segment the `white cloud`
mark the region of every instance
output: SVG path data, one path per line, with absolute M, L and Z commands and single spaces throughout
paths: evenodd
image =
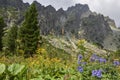
M 48 5 L 52 5 L 57 9 L 61 8 L 62 6 L 64 9 L 68 9 L 66 8 L 73 5 L 76 3 L 88 4 L 91 10 L 96 12 L 104 14 L 105 16 L 109 16 L 110 18 L 114 19 L 117 25 L 120 26 L 120 9 L 119 11 L 120 7 L 120 0 L 36 0 L 42 4 L 47 6 Z M 26 2 L 30 2 L 30 3 L 35 0 L 23 0 Z
M 24 2 L 28 2 L 32 3 L 33 1 L 37 1 L 41 3 L 43 5 L 48 6 L 46 5 L 51 5 L 57 9 L 61 8 L 61 7 L 65 9 L 66 9 L 70 6 L 76 3 L 75 2 L 74 0 L 23 0 Z
M 109 16 L 110 18 L 114 19 L 118 27 L 119 25 L 120 27 L 120 9 L 119 11 L 120 7 L 120 0 L 75 0 L 76 3 L 82 3 L 90 5 L 89 6 L 92 11 L 96 11 L 96 12 L 104 14 L 105 16 Z

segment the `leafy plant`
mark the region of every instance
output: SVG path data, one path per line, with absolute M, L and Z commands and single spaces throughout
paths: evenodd
M 2 75 L 5 71 L 6 67 L 5 64 L 0 63 L 0 75 Z
M 8 67 L 8 71 L 9 71 L 11 75 L 15 76 L 19 74 L 22 74 L 23 73 L 25 69 L 25 65 L 15 64 L 13 64 Z

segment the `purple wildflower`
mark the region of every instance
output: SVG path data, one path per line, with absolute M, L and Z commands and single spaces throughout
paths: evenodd
M 78 64 L 80 64 L 83 57 L 80 53 L 78 56 Z
M 100 58 L 99 61 L 100 63 L 104 62 L 102 63 L 106 63 L 106 59 L 102 58 Z
M 80 53 L 78 56 L 78 61 L 82 60 L 83 57 Z
M 96 76 L 97 72 L 97 70 L 92 70 L 92 76 Z
M 79 65 L 78 70 L 79 72 L 83 72 L 83 68 L 80 66 Z
M 92 57 L 96 58 L 94 59 L 99 59 L 99 57 L 95 54 L 92 55 Z
M 78 61 L 78 64 L 81 64 L 81 61 Z
M 95 77 L 101 78 L 102 76 L 102 71 L 100 70 L 93 70 L 92 72 L 92 76 L 97 76 Z
M 97 60 L 99 60 L 99 56 L 98 56 L 95 54 L 93 54 L 90 59 L 91 62 L 93 62 Z
M 91 62 L 94 62 L 95 60 L 94 56 L 93 58 L 92 56 L 90 59 Z
M 102 76 L 102 71 L 100 70 L 98 70 L 96 76 L 99 78 L 103 77 Z
M 98 56 L 96 54 L 92 54 L 93 57 Z
M 120 64 L 120 62 L 119 61 L 115 61 L 113 62 L 114 66 L 119 66 Z

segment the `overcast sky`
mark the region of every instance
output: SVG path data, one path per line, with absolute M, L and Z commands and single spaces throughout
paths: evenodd
M 97 13 L 101 13 L 106 16 L 108 16 L 113 19 L 115 20 L 116 24 L 116 25 L 120 27 L 120 0 L 35 0 L 37 1 L 46 6 L 49 5 L 51 5 L 57 9 L 61 8 L 61 7 L 65 9 L 67 9 L 67 7 L 69 7 L 75 4 L 76 3 L 88 4 L 91 10 L 97 12 Z M 30 3 L 34 1 L 34 0 L 22 0 L 25 2 L 29 2 Z

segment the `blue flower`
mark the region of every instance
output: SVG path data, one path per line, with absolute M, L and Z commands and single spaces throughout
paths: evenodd
M 80 53 L 78 56 L 78 61 L 82 60 L 83 57 Z
M 98 58 L 100 57 L 95 54 L 93 54 L 92 57 L 96 58 L 94 59 L 100 59 Z
M 81 64 L 81 61 L 78 61 L 78 64 Z
M 92 76 L 96 76 L 97 72 L 97 70 L 92 70 Z
M 97 60 L 99 60 L 99 56 L 98 56 L 95 54 L 93 54 L 90 59 L 91 62 L 93 62 Z
M 78 64 L 80 64 L 83 57 L 80 53 L 78 56 Z
M 92 76 L 97 76 L 95 77 L 101 78 L 102 76 L 102 71 L 100 70 L 92 70 Z
M 100 58 L 99 61 L 100 63 L 104 62 L 102 63 L 106 63 L 106 59 L 102 58 Z
M 97 70 L 97 72 L 96 76 L 99 78 L 103 77 L 102 76 L 102 71 L 101 70 Z
M 91 57 L 90 60 L 92 62 L 96 61 L 95 60 L 95 58 Z
M 119 61 L 115 61 L 113 62 L 114 66 L 119 66 L 120 64 L 120 62 Z
M 79 72 L 83 72 L 83 68 L 80 66 L 79 65 L 78 70 Z

